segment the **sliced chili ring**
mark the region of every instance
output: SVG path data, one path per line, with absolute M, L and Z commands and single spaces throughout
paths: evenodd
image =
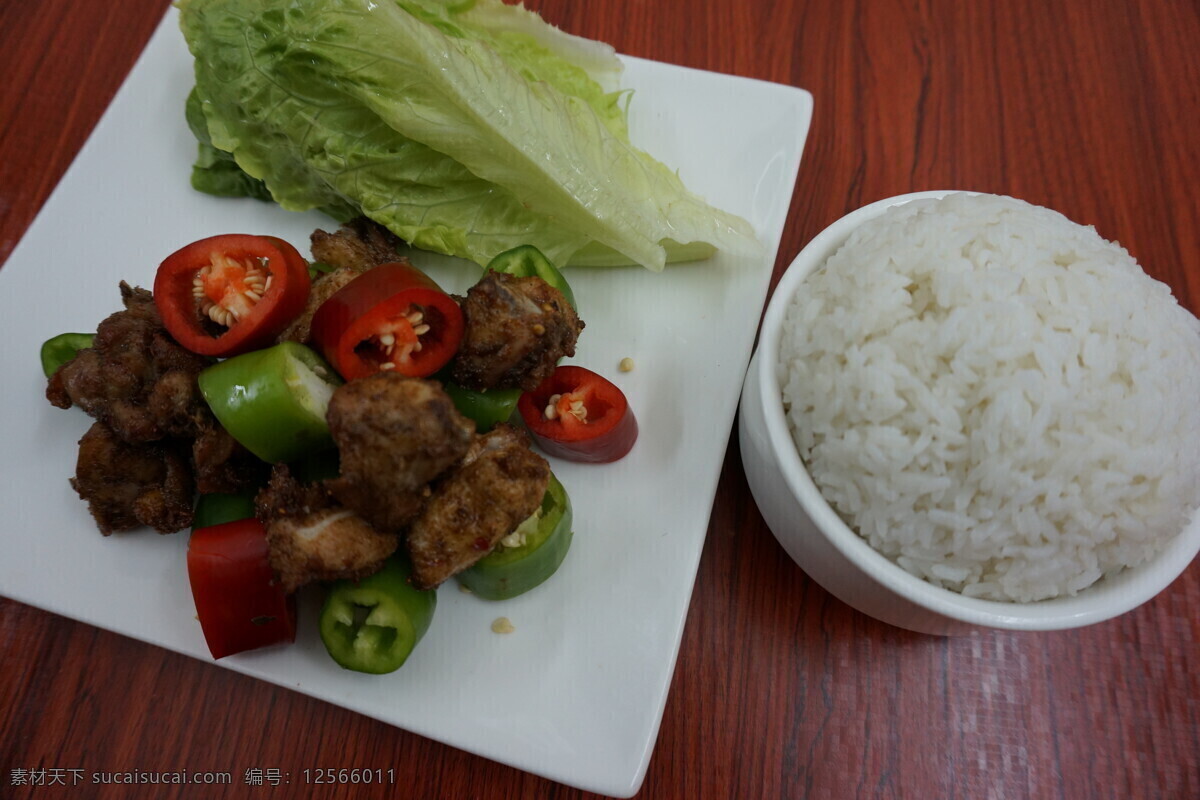
M 579 462 L 604 463 L 619 460 L 631 450 L 637 438 L 638 430 L 636 419 L 623 392 L 614 384 L 596 373 L 579 366 L 569 365 L 557 367 L 553 374 L 536 389 L 521 396 L 517 407 L 526 426 L 540 448 L 549 455 Z
M 344 668 L 365 673 L 382 674 L 395 671 L 405 663 L 430 626 L 437 606 L 437 592 L 417 590 L 411 583 L 411 566 L 405 557 L 394 556 L 387 560 L 379 571 L 358 581 L 340 580 L 332 585 L 319 617 L 319 630 L 322 641 L 331 657 Z
M 532 245 L 522 245 L 499 254 L 488 263 L 487 270 L 506 273 L 519 277 L 538 276 L 562 294 L 573 308 L 578 310 L 574 294 L 568 282 L 561 272 L 539 249 Z
M 95 335 L 91 333 L 65 333 L 55 336 L 43 343 L 40 352 L 40 357 L 45 377 L 51 378 L 59 368 L 75 358 L 81 350 L 92 347 Z
M 251 518 L 255 516 L 254 498 L 257 492 L 251 491 L 201 494 L 197 499 L 193 518 L 192 531 L 227 523 Z
M 260 459 L 272 464 L 294 460 L 307 454 L 333 448 L 325 416 L 329 400 L 342 381 L 314 351 L 303 345 L 289 341 L 221 361 L 199 372 L 197 382 L 202 396 L 221 425 L 235 440 Z
M 311 330 L 313 340 L 324 356 L 347 381 L 388 370 L 412 377 L 425 377 L 437 371 L 453 357 L 461 341 L 464 323 L 458 304 L 424 273 L 404 261 L 376 266 L 353 280 L 325 301 L 314 314 Z
M 221 357 L 240 354 L 269 344 L 306 306 L 310 287 L 306 261 L 289 243 L 275 237 L 240 234 L 228 234 L 199 240 L 180 249 L 163 261 L 156 274 L 154 285 L 155 304 L 169 333 L 182 346 L 198 354 Z
M 571 545 L 573 513 L 570 499 L 565 489 L 552 473 L 542 500 L 537 511 L 508 536 L 489 554 L 466 570 L 456 575 L 457 582 L 477 596 L 489 600 L 503 600 L 518 596 L 540 585 L 556 572 L 563 562 Z
M 484 390 L 469 389 L 456 383 L 443 373 L 435 377 L 441 382 L 446 393 L 451 399 L 459 413 L 473 421 L 478 432 L 485 433 L 489 431 L 499 423 L 508 421 L 511 417 L 522 393 L 520 389 L 505 389 L 495 388 Z

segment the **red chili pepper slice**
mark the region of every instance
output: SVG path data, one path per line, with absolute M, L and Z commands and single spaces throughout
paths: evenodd
M 635 417 L 623 392 L 615 385 L 598 374 L 579 366 L 561 366 L 534 391 L 523 394 L 518 402 L 518 409 L 529 431 L 540 448 L 549 455 L 579 462 L 604 463 L 619 460 L 629 452 L 637 439 L 638 429 Z
M 286 595 L 277 582 L 269 562 L 265 528 L 256 518 L 250 518 L 198 529 L 192 532 L 187 553 L 188 574 L 199 620 L 213 659 L 273 644 L 294 641 L 296 632 L 296 605 L 294 596 Z
M 464 324 L 459 305 L 424 273 L 407 263 L 397 262 L 374 267 L 357 277 L 323 303 L 314 314 L 311 328 L 313 341 L 325 357 L 347 381 L 392 369 L 409 377 L 425 377 L 437 371 L 453 357 L 462 339 Z
M 155 304 L 169 333 L 182 346 L 198 354 L 221 357 L 236 355 L 268 345 L 306 307 L 310 286 L 306 261 L 293 246 L 276 237 L 241 234 L 227 234 L 199 240 L 180 249 L 163 261 L 156 274 L 154 285 Z

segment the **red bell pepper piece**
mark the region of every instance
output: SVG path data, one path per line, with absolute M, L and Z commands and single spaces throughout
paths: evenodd
M 334 294 L 319 307 L 313 317 L 311 329 L 313 342 L 344 379 L 352 380 L 389 369 L 411 377 L 424 377 L 434 373 L 447 363 L 457 351 L 463 335 L 464 321 L 458 304 L 424 273 L 407 263 L 397 262 L 374 267 L 363 273 Z
M 256 518 L 249 518 L 194 530 L 189 541 L 187 567 L 197 614 L 213 659 L 273 644 L 294 641 L 296 632 L 296 605 L 294 596 L 285 594 L 277 582 L 269 561 L 265 528 Z
M 615 385 L 598 374 L 579 366 L 561 366 L 534 391 L 524 393 L 518 401 L 518 411 L 538 446 L 549 455 L 579 462 L 604 463 L 619 460 L 629 452 L 637 439 L 638 429 L 635 417 L 623 392 Z
M 182 346 L 198 354 L 221 357 L 236 355 L 268 345 L 306 307 L 310 286 L 306 260 L 291 245 L 275 237 L 240 234 L 230 234 L 206 238 L 185 246 L 166 258 L 158 269 L 154 283 L 155 304 L 169 333 Z

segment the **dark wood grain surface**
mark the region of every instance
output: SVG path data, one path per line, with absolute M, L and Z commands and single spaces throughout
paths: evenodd
M 641 795 L 646 798 L 1200 798 L 1200 565 L 1195 564 L 1161 596 L 1127 616 L 1089 628 L 1045 635 L 990 632 L 946 640 L 894 630 L 854 612 L 824 592 L 789 561 L 759 516 L 743 474 L 733 433 L 657 746 Z M 775 274 L 827 223 L 871 200 L 914 190 L 958 188 L 1010 194 L 1054 208 L 1122 243 L 1194 312 L 1200 305 L 1200 13 L 1195 0 L 981 0 L 887 0 L 837 3 L 788 0 L 614 0 L 603 3 L 530 0 L 527 4 L 569 31 L 608 41 L 628 54 L 804 87 L 815 95 L 816 111 Z M 0 600 L 0 797 L 234 797 L 575 798 L 582 793 L 449 748 L 301 695 L 6 600 Z M 106 107 L 167 5 L 161 0 L 4 0 L 0 13 L 0 262 L 11 252 Z M 354 787 L 245 785 L 246 769 L 299 771 L 319 767 L 397 768 L 398 782 L 381 793 Z M 92 771 L 228 770 L 234 783 L 229 789 L 95 786 Z M 68 786 L 17 786 L 33 769 Z

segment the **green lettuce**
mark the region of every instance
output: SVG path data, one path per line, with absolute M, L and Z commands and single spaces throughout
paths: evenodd
M 704 257 L 718 247 L 748 252 L 758 246 L 746 221 L 713 208 L 685 188 L 675 173 L 630 143 L 626 126 L 627 93 L 617 88 L 621 65 L 610 47 L 562 33 L 528 10 L 496 0 L 179 0 L 181 27 L 195 60 L 196 85 L 190 115 L 202 147 L 192 184 L 213 193 L 237 193 L 242 179 L 246 195 L 261 196 L 263 189 L 286 210 L 322 209 L 340 220 L 363 213 L 417 247 L 486 263 L 496 254 L 523 244 L 534 244 L 556 263 L 636 263 L 659 271 L 668 259 Z M 234 180 L 231 166 L 245 175 Z
M 198 156 L 193 166 L 191 181 L 193 188 L 212 195 L 226 197 L 249 197 L 264 201 L 272 201 L 270 192 L 262 181 L 251 177 L 238 166 L 232 154 L 212 146 L 204 116 L 197 93 L 193 90 L 189 95 L 186 105 L 186 117 L 189 127 L 198 140 Z

